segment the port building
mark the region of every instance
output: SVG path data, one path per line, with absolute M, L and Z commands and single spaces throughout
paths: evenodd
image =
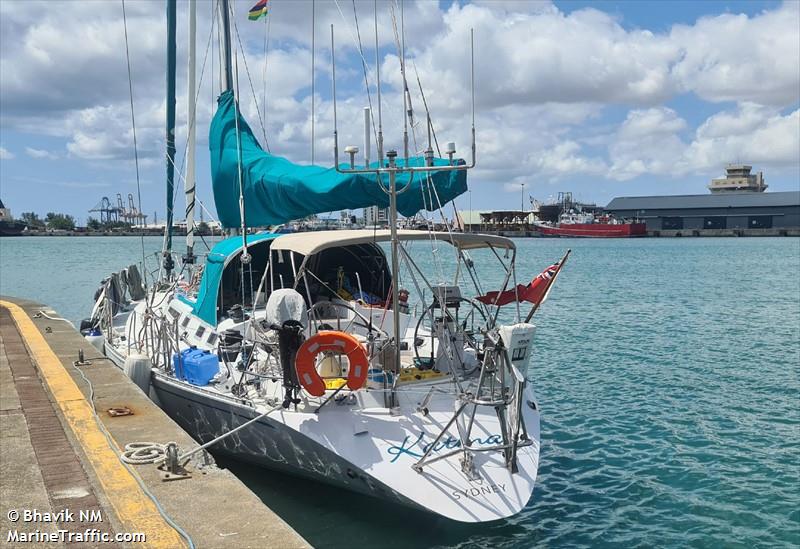
M 729 164 L 726 168 L 726 176 L 722 178 L 714 178 L 708 186 L 708 189 L 713 193 L 744 192 L 764 192 L 768 186 L 764 181 L 763 172 L 759 172 L 756 174 L 751 174 L 752 166 L 741 164 Z
M 787 192 L 757 193 L 752 192 L 730 193 L 717 193 L 702 195 L 619 197 L 613 199 L 606 207 L 606 211 L 620 218 L 637 218 L 646 223 L 648 232 L 655 231 L 664 231 L 714 229 L 795 229 L 800 227 L 800 190 Z
M 713 234 L 717 231 L 735 231 L 735 234 L 783 233 L 787 230 L 800 230 L 800 191 L 778 192 L 765 193 L 767 186 L 761 171 L 751 176 L 752 166 L 743 164 L 729 164 L 726 168 L 726 177 L 712 179 L 708 187 L 710 194 L 693 195 L 620 197 L 612 200 L 605 208 L 606 212 L 621 218 L 636 219 L 646 223 L 648 233 L 656 235 L 666 233 L 677 235 L 682 231 L 690 231 L 686 234 Z

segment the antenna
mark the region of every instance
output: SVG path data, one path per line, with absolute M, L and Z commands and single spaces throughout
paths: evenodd
M 380 91 L 379 76 L 378 80 L 378 148 L 379 162 L 374 168 L 369 165 L 357 168 L 354 159 L 358 151 L 358 147 L 350 145 L 345 148 L 345 153 L 349 155 L 349 168 L 341 164 L 339 156 L 335 58 L 334 26 L 331 24 L 331 48 L 332 90 L 334 129 L 334 150 L 336 172 L 350 174 L 365 173 L 374 174 L 381 190 L 389 195 L 390 203 L 389 207 L 392 263 L 392 299 L 394 340 L 399 349 L 401 338 L 400 330 L 399 289 L 399 244 L 397 232 L 397 196 L 410 189 L 414 174 L 419 173 L 425 174 L 436 171 L 463 171 L 473 168 L 476 163 L 476 154 L 474 112 L 474 59 L 472 30 L 470 36 L 470 57 L 472 108 L 472 119 L 471 144 L 472 158 L 470 164 L 454 163 L 455 143 L 448 143 L 447 150 L 449 161 L 446 165 L 435 165 L 429 136 L 428 148 L 425 152 L 425 164 L 413 167 L 408 160 L 407 126 L 404 127 L 405 162 L 397 163 L 398 151 L 392 150 L 385 152 L 388 162 L 385 166 L 383 160 Z M 410 174 L 409 183 L 397 190 L 397 174 Z M 394 354 L 394 371 L 400 371 L 400 352 Z M 369 121 L 368 107 L 365 111 L 365 134 L 368 135 Z M 376 4 L 375 26 L 376 30 L 376 58 L 378 54 L 377 21 L 377 1 Z M 396 403 L 396 395 L 393 387 L 391 395 L 391 402 Z M 369 147 L 365 137 L 365 155 L 369 156 Z M 384 175 L 388 175 L 389 184 L 387 188 L 384 184 Z M 407 85 L 404 91 L 404 104 L 406 101 Z M 430 133 L 431 122 L 428 117 L 428 128 Z M 404 113 L 406 124 L 408 113 Z

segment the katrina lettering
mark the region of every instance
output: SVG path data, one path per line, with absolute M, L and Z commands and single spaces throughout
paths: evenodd
M 389 455 L 393 456 L 390 463 L 395 463 L 403 454 L 413 458 L 419 459 L 426 453 L 433 442 L 426 443 L 422 441 L 426 434 L 425 432 L 419 432 L 415 439 L 411 436 L 406 436 L 401 444 L 391 446 L 386 450 Z M 436 453 L 446 450 L 452 450 L 461 447 L 461 440 L 448 435 L 442 438 L 434 444 L 431 452 Z M 489 435 L 484 439 L 478 438 L 470 439 L 470 446 L 492 446 L 502 444 L 502 439 L 500 435 Z

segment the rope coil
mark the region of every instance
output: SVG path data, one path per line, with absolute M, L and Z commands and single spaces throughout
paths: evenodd
M 152 442 L 134 442 L 126 445 L 121 457 L 124 462 L 135 465 L 156 463 L 155 462 L 165 459 L 167 446 L 174 443 L 163 444 Z

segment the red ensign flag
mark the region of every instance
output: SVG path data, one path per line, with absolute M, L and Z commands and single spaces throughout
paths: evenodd
M 538 306 L 545 301 L 551 287 L 561 268 L 569 255 L 569 250 L 560 261 L 546 268 L 543 272 L 538 275 L 527 285 L 518 285 L 516 290 L 512 289 L 501 293 L 497 291 L 488 292 L 486 295 L 479 296 L 475 299 L 489 305 L 501 306 L 515 302 L 517 298 L 521 301 L 528 301 Z

